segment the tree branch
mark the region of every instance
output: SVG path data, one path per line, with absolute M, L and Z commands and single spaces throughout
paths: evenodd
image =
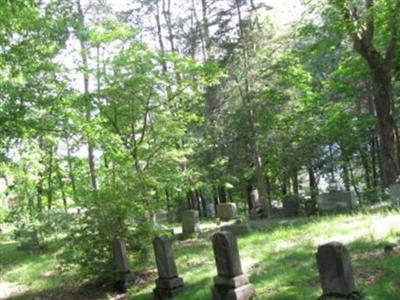
M 385 59 L 385 63 L 389 64 L 396 58 L 397 54 L 397 44 L 399 39 L 398 20 L 397 16 L 399 12 L 400 8 L 400 1 L 398 0 L 397 0 L 395 5 L 392 11 L 391 12 L 391 18 L 390 16 L 391 25 L 390 29 L 391 37 L 390 42 L 387 49 Z

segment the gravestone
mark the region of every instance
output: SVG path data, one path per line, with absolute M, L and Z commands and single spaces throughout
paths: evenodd
M 319 273 L 320 281 L 323 293 L 320 299 L 328 300 L 341 299 L 358 299 L 359 295 L 355 287 L 351 262 L 347 249 L 340 243 L 336 242 L 332 242 L 319 246 L 316 256 Z
M 400 183 L 397 183 L 389 185 L 389 193 L 391 201 L 394 206 L 399 206 L 400 204 Z
M 214 279 L 214 285 L 212 288 L 212 294 L 213 300 L 248 300 L 256 293 L 253 285 L 249 283 L 249 280 L 247 276 L 243 274 L 236 237 L 230 232 L 219 232 L 214 235 L 212 241 L 217 270 L 217 275 Z
M 159 299 L 170 298 L 183 289 L 184 284 L 182 278 L 178 277 L 178 275 L 171 243 L 171 240 L 166 237 L 157 237 L 153 239 L 153 244 L 158 274 L 158 279 L 156 279 L 156 287 L 153 291 L 155 299 Z
M 289 217 L 293 217 L 298 216 L 300 208 L 300 201 L 299 197 L 295 195 L 290 195 L 292 196 L 287 196 L 283 201 L 283 210 L 284 216 Z
M 17 232 L 17 237 L 20 243 L 20 244 L 17 248 L 17 250 L 24 251 L 33 251 L 42 250 L 46 247 L 44 245 L 40 243 L 39 239 L 39 235 L 37 230 L 33 228 L 29 228 L 31 229 L 24 229 Z
M 227 231 L 232 232 L 235 236 L 249 233 L 251 230 L 250 225 L 246 223 L 237 223 L 233 224 L 225 225 L 221 227 L 221 231 Z
M 251 207 L 250 212 L 250 218 L 253 219 L 261 218 L 263 217 L 265 212 L 265 208 L 263 204 L 260 202 L 259 197 L 259 193 L 257 189 L 256 189 L 252 191 L 250 195 L 250 203 Z
M 126 292 L 128 284 L 136 280 L 135 276 L 131 270 L 129 264 L 129 260 L 126 248 L 125 242 L 119 237 L 115 237 L 112 242 L 112 247 L 114 259 L 115 269 L 115 286 L 118 291 L 122 292 Z
M 187 210 L 182 213 L 182 232 L 184 236 L 190 235 L 196 233 L 200 232 L 199 217 L 199 212 L 195 210 Z
M 213 203 L 207 203 L 206 206 L 206 216 L 211 218 L 215 217 L 216 213 L 215 212 L 215 207 Z
M 218 217 L 222 220 L 227 221 L 233 219 L 237 217 L 237 208 L 236 204 L 231 202 L 226 202 L 228 203 L 221 203 L 217 205 L 217 217 Z
M 355 196 L 353 192 L 341 191 L 331 191 L 324 194 L 318 195 L 317 202 L 318 210 L 322 212 L 345 211 L 352 210 L 357 204 Z

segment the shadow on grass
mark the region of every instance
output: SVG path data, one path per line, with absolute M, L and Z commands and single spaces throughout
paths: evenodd
M 109 290 L 96 288 L 92 287 L 77 287 L 69 286 L 67 287 L 62 287 L 37 291 L 27 291 L 21 294 L 14 296 L 8 298 L 8 300 L 29 300 L 33 299 L 60 300 L 101 300 L 110 299 L 110 296 L 118 295 L 114 292 Z M 126 294 L 126 297 L 117 298 L 121 300 L 124 299 L 128 299 Z
M 319 279 L 315 256 L 316 249 L 310 244 L 291 249 L 290 252 L 285 251 L 266 254 L 260 261 L 249 270 L 250 280 L 256 287 L 257 293 L 257 299 L 264 300 L 302 300 L 317 299 L 321 294 Z M 371 241 L 367 239 L 358 239 L 346 245 L 350 253 L 354 271 L 354 275 L 358 288 L 364 296 L 364 299 L 373 300 L 398 300 L 400 292 L 400 284 L 398 280 L 400 277 L 400 258 L 399 253 L 394 253 L 386 256 L 383 252 L 384 241 Z
M 32 260 L 36 261 L 45 260 L 48 255 L 53 253 L 57 251 L 57 247 L 53 244 L 49 245 L 45 250 L 31 251 L 23 251 L 17 250 L 19 243 L 15 241 L 13 242 L 0 242 L 0 254 L 1 252 L 0 260 L 1 272 L 5 273 L 15 268 L 19 265 L 22 265 L 31 262 Z

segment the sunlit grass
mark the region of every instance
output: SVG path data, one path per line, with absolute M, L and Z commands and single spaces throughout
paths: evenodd
M 400 256 L 388 256 L 383 254 L 383 247 L 388 243 L 396 242 L 400 235 L 400 216 L 398 212 L 385 212 L 372 214 L 336 215 L 308 219 L 274 220 L 266 223 L 262 228 L 253 230 L 249 235 L 238 237 L 243 269 L 250 277 L 251 282 L 255 285 L 257 293 L 255 299 L 264 300 L 303 300 L 316 299 L 321 294 L 315 257 L 315 253 L 318 245 L 334 240 L 344 243 L 348 248 L 352 257 L 355 276 L 358 288 L 368 300 L 399 299 L 400 288 L 398 280 L 400 276 Z M 212 281 L 216 273 L 210 237 L 206 235 L 203 239 L 190 241 L 179 241 L 175 242 L 176 261 L 181 276 L 185 280 L 186 286 L 185 290 L 175 298 L 179 300 L 192 299 L 210 299 Z M 154 281 L 150 281 L 139 290 L 135 289 L 131 293 L 131 299 L 139 300 L 151 299 L 151 292 L 154 287 Z
M 400 289 L 400 258 L 397 252 L 388 256 L 383 253 L 383 247 L 389 243 L 399 243 L 400 233 L 400 212 L 385 211 L 372 214 L 360 213 L 349 215 L 335 215 L 305 219 L 301 218 L 283 220 L 275 219 L 259 223 L 257 229 L 253 229 L 251 233 L 238 238 L 243 269 L 255 286 L 258 300 L 303 300 L 316 299 L 321 294 L 315 258 L 315 253 L 318 245 L 334 240 L 344 243 L 349 250 L 352 258 L 357 287 L 367 300 L 392 300 L 399 299 Z M 17 283 L 28 287 L 30 293 L 60 288 L 72 283 L 72 278 L 57 272 L 57 255 L 60 251 L 61 243 L 52 243 L 47 251 L 41 253 L 16 251 L 17 242 L 2 242 L 0 246 L 1 253 L 0 260 L 0 282 Z M 211 237 L 217 228 L 211 222 L 207 222 L 206 227 L 209 231 L 202 233 L 200 237 L 174 243 L 176 262 L 180 276 L 185 280 L 185 289 L 177 296 L 175 300 L 202 300 L 211 298 L 211 287 L 216 271 L 211 242 Z M 150 274 L 129 290 L 129 299 L 140 300 L 152 299 L 152 292 L 156 276 L 153 258 L 146 261 L 137 262 L 131 261 L 132 268 L 141 274 L 145 269 L 151 270 Z

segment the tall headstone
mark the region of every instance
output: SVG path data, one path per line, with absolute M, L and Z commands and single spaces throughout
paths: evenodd
M 236 204 L 231 202 L 226 202 L 228 203 L 221 203 L 217 205 L 217 217 L 221 218 L 220 219 L 225 221 L 233 219 L 237 217 L 237 208 Z
M 332 242 L 319 246 L 316 256 L 320 280 L 323 293 L 320 299 L 328 300 L 341 299 L 359 299 L 359 295 L 356 289 L 353 277 L 353 274 L 351 262 L 347 249 L 339 242 Z
M 225 231 L 214 234 L 212 242 L 217 271 L 217 275 L 214 279 L 214 285 L 212 289 L 212 294 L 213 300 L 248 300 L 256 293 L 253 285 L 249 283 L 249 280 L 247 276 L 243 274 L 236 237 L 230 232 L 223 232 Z
M 176 266 L 172 247 L 171 240 L 166 237 L 157 237 L 153 239 L 153 244 L 157 268 L 158 270 L 158 278 L 156 281 L 156 287 L 153 292 L 155 299 L 159 299 L 170 298 L 180 291 L 181 291 L 184 285 L 182 278 L 178 277 L 178 274 Z
M 187 210 L 182 213 L 182 232 L 184 236 L 190 235 L 196 233 L 200 231 L 199 218 L 199 212 L 195 210 Z
M 126 292 L 128 284 L 135 280 L 135 276 L 131 270 L 129 264 L 129 260 L 126 248 L 125 242 L 119 237 L 115 237 L 112 242 L 112 247 L 114 259 L 116 276 L 115 281 L 115 286 L 117 290 L 122 292 Z

